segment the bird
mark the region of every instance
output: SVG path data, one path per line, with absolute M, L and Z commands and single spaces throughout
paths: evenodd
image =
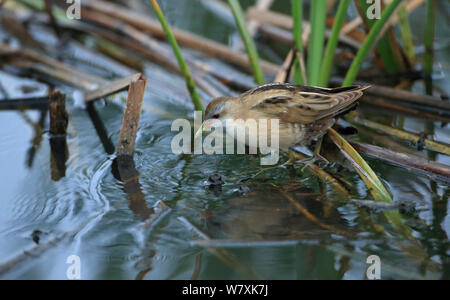
M 363 91 L 370 87 L 357 85 L 345 87 L 331 88 L 325 88 L 285 83 L 270 83 L 252 89 L 236 97 L 219 97 L 212 100 L 208 105 L 205 112 L 205 121 L 203 127 L 207 127 L 215 119 L 220 120 L 228 130 L 235 130 L 225 121 L 256 119 L 264 119 L 268 120 L 279 119 L 279 149 L 285 152 L 296 146 L 307 146 L 327 133 L 328 129 L 334 125 L 336 118 L 354 109 L 359 98 L 363 95 Z M 270 141 L 270 131 L 266 140 Z M 315 155 L 320 153 L 314 150 Z

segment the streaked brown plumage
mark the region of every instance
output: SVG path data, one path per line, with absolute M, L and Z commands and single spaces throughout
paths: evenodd
M 245 121 L 250 118 L 255 119 L 279 119 L 279 135 L 280 149 L 285 150 L 296 145 L 308 145 L 312 140 L 323 136 L 334 123 L 336 117 L 346 112 L 356 105 L 356 101 L 363 95 L 363 91 L 369 87 L 365 86 L 355 86 L 331 89 L 280 83 L 272 83 L 252 89 L 237 97 L 222 97 L 214 99 L 208 106 L 206 110 L 206 119 L 219 119 L 223 121 L 230 119 L 241 119 Z

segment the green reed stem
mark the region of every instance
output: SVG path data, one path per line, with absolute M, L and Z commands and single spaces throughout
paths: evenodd
M 261 67 L 257 50 L 254 42 L 248 30 L 245 19 L 244 14 L 238 0 L 228 0 L 229 5 L 232 11 L 237 25 L 246 48 L 255 81 L 257 84 L 261 85 L 265 83 L 264 74 Z
M 326 0 L 315 0 L 311 2 L 311 32 L 309 42 L 308 52 L 307 71 L 308 83 L 311 85 L 318 85 L 321 65 L 321 60 L 323 56 L 324 40 L 325 29 L 326 11 Z
M 386 24 L 397 7 L 403 0 L 393 0 L 386 8 L 383 12 L 380 19 L 374 24 L 352 63 L 351 67 L 348 71 L 342 86 L 349 86 L 353 84 L 366 57 L 374 45 L 379 34 L 383 28 L 385 24 Z
M 151 4 L 166 35 L 168 41 L 171 46 L 176 57 L 180 68 L 183 75 L 185 79 L 187 88 L 189 92 L 196 111 L 200 111 L 204 112 L 200 97 L 197 91 L 193 78 L 190 73 L 177 42 L 165 18 L 163 13 L 158 4 L 156 0 L 149 0 L 150 4 Z
M 415 54 L 413 41 L 411 28 L 406 9 L 404 5 L 399 11 L 398 15 L 400 23 L 400 30 L 403 42 L 405 49 L 406 56 L 408 57 L 409 62 L 410 62 L 412 66 L 414 64 L 416 59 Z
M 393 55 L 394 51 L 393 46 L 388 35 L 385 35 L 381 37 L 376 37 L 379 38 L 376 47 L 379 55 L 383 63 L 384 68 L 386 72 L 390 73 L 394 73 L 399 71 L 399 64 L 396 59 L 395 55 Z M 370 29 L 373 27 L 377 20 L 373 19 L 367 18 L 365 12 L 368 12 L 370 7 L 375 4 L 370 4 L 365 0 L 358 0 L 360 9 L 361 9 L 360 13 L 365 19 Z
M 424 62 L 424 71 L 426 86 L 426 90 L 427 94 L 432 95 L 432 76 L 433 70 L 434 48 L 435 24 L 435 18 L 436 4 L 435 0 L 427 0 L 426 11 L 426 19 L 425 36 L 424 43 L 425 47 Z
M 322 65 L 320 71 L 319 86 L 326 87 L 328 86 L 328 82 L 331 74 L 332 65 L 333 65 L 335 51 L 337 47 L 339 39 L 340 32 L 351 0 L 341 0 L 339 4 L 337 13 L 334 22 L 330 39 L 328 41 L 326 48 Z

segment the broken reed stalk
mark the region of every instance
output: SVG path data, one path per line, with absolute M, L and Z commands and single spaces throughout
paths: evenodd
M 50 126 L 50 139 L 49 139 L 51 150 L 50 158 L 51 172 L 51 176 L 52 180 L 57 181 L 64 177 L 66 172 L 66 168 L 65 164 L 68 158 L 68 149 L 66 139 L 66 129 L 67 131 L 69 117 L 65 107 L 65 95 L 57 91 L 50 94 L 49 108 Z
M 372 86 L 364 92 L 370 95 L 385 98 L 401 102 L 404 102 L 423 106 L 428 107 L 433 107 L 450 113 L 450 103 L 443 101 L 438 97 L 431 96 L 427 95 L 422 95 L 408 91 L 388 87 L 372 85 Z
M 204 112 L 200 97 L 198 93 L 196 88 L 195 83 L 191 75 L 178 45 L 177 41 L 172 32 L 169 25 L 166 20 L 156 0 L 149 0 L 150 4 L 151 4 L 166 35 L 167 39 L 173 50 L 178 62 L 180 68 L 185 79 L 187 88 L 189 92 L 196 111 Z
M 319 86 L 326 87 L 328 86 L 329 79 L 331 74 L 331 70 L 333 65 L 335 51 L 337 47 L 342 26 L 345 20 L 346 13 L 350 3 L 350 0 L 341 0 L 339 4 L 337 13 L 334 22 L 332 30 L 331 36 L 328 41 L 325 52 L 320 72 L 319 82 Z
M 50 134 L 54 136 L 63 136 L 66 134 L 66 130 L 68 125 L 68 114 L 65 108 L 65 95 L 58 91 L 57 91 L 50 94 Z
M 81 1 L 85 7 L 84 10 L 90 9 L 104 14 L 108 16 L 121 21 L 138 29 L 149 33 L 153 36 L 159 38 L 166 38 L 165 32 L 159 23 L 141 14 L 131 10 L 123 6 L 100 0 Z M 247 55 L 243 53 L 237 52 L 230 49 L 226 46 L 214 41 L 181 29 L 173 28 L 172 31 L 174 36 L 179 44 L 186 47 L 199 50 L 200 51 L 222 59 L 231 63 L 251 70 Z M 279 66 L 261 59 L 260 63 L 264 72 L 274 75 L 279 71 Z
M 289 79 L 292 68 L 295 61 L 295 50 L 291 49 L 283 62 L 281 70 L 279 71 L 275 77 L 274 82 L 287 82 Z
M 29 260 L 40 257 L 47 251 L 61 244 L 65 240 L 72 238 L 76 235 L 77 232 L 65 232 L 49 240 L 44 243 L 40 243 L 31 247 L 27 250 L 22 250 L 24 251 L 13 258 L 3 262 L 0 265 L 0 278 L 6 278 L 7 275 L 17 269 Z
M 319 82 L 320 70 L 322 61 L 324 44 L 325 39 L 324 36 L 325 32 L 326 10 L 326 0 L 316 0 L 311 2 L 311 10 L 310 14 L 311 22 L 311 31 L 309 41 L 307 67 L 308 85 L 318 86 Z
M 97 85 L 106 83 L 107 81 L 100 77 L 79 70 L 52 58 L 44 54 L 27 48 L 23 49 L 16 49 L 5 43 L 0 43 L 0 53 L 8 57 L 6 63 L 9 63 L 19 68 L 30 69 L 40 73 L 42 73 L 56 79 L 87 90 L 92 88 Z
M 241 36 L 246 48 L 248 57 L 253 73 L 255 81 L 258 85 L 263 85 L 265 82 L 264 75 L 259 61 L 259 57 L 256 46 L 248 30 L 245 19 L 244 14 L 238 0 L 228 0 L 229 5 L 235 18 L 236 24 L 240 32 Z
M 368 35 L 357 54 L 349 70 L 348 71 L 343 83 L 343 86 L 349 86 L 353 84 L 366 57 L 375 44 L 377 38 L 379 34 L 387 23 L 402 0 L 393 0 L 386 8 L 383 12 L 380 19 L 373 25 Z
M 84 96 L 84 101 L 85 103 L 97 100 L 97 99 L 104 98 L 111 95 L 125 90 L 129 87 L 131 83 L 137 81 L 142 77 L 142 73 L 138 73 L 128 77 L 120 79 L 102 86 L 100 88 L 86 92 Z
M 134 147 L 138 129 L 141 112 L 147 81 L 145 78 L 141 77 L 135 81 L 131 82 L 129 86 L 128 94 L 125 111 L 123 117 L 117 150 L 117 156 L 119 157 L 123 155 L 132 157 L 134 153 Z
M 262 23 L 260 27 L 260 32 L 277 41 L 287 44 L 291 46 L 296 42 L 292 32 L 294 26 L 293 21 L 291 16 L 272 11 L 266 11 L 260 12 L 250 9 L 247 15 L 249 18 L 257 20 Z M 343 35 L 342 32 L 339 36 L 339 41 L 344 44 L 356 49 L 359 49 L 361 45 L 359 41 L 366 35 L 364 33 L 355 30 Z M 302 24 L 302 44 L 307 45 L 310 29 L 310 23 L 303 21 Z M 325 38 L 329 38 L 331 35 L 331 30 L 325 29 Z
M 424 62 L 424 70 L 426 89 L 426 93 L 429 95 L 433 95 L 432 86 L 433 60 L 434 54 L 434 42 L 435 28 L 436 0 L 427 0 L 426 11 L 426 18 L 425 33 L 424 37 L 425 37 L 424 43 L 425 47 Z
M 255 10 L 260 12 L 267 11 L 272 5 L 274 1 L 275 0 L 257 0 L 256 4 L 252 7 L 251 8 L 255 9 Z M 254 37 L 257 32 L 260 25 L 260 23 L 256 20 L 250 20 L 248 23 L 248 30 L 251 36 Z
M 374 172 L 367 163 L 349 143 L 333 129 L 331 127 L 328 131 L 328 135 L 339 149 L 340 149 L 344 156 L 349 160 L 368 188 L 370 193 L 376 201 L 392 202 L 392 198 L 382 183 Z M 398 233 L 402 236 L 412 241 L 415 241 L 410 227 L 405 224 L 398 210 L 393 211 L 387 211 L 383 213 L 386 218 L 396 231 Z

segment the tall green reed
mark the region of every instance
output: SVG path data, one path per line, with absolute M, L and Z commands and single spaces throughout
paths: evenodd
M 311 2 L 311 12 L 310 14 L 311 32 L 309 40 L 308 52 L 307 69 L 308 84 L 315 86 L 317 86 L 319 82 L 321 63 L 323 55 L 324 43 L 325 28 L 326 14 L 326 8 L 327 0 L 315 0 Z
M 402 0 L 393 0 L 385 9 L 382 13 L 381 18 L 375 22 L 357 54 L 350 68 L 347 73 L 342 86 L 348 86 L 352 85 L 355 80 L 364 61 L 371 49 L 375 46 L 377 38 L 381 31 L 388 21 Z
M 195 83 L 193 78 L 190 73 L 177 42 L 171 30 L 169 25 L 166 20 L 163 13 L 156 0 L 149 0 L 149 1 L 153 8 L 164 31 L 166 35 L 168 41 L 172 48 L 177 60 L 182 73 L 185 79 L 187 88 L 189 92 L 194 105 L 196 111 L 200 111 L 204 112 L 200 97 L 197 91 Z
M 261 66 L 259 62 L 259 56 L 254 42 L 248 30 L 245 19 L 242 9 L 238 0 L 228 0 L 229 5 L 232 11 L 237 25 L 246 48 L 249 59 L 250 64 L 253 71 L 254 78 L 256 83 L 260 85 L 265 84 L 264 74 L 262 70 Z
M 291 6 L 293 22 L 293 33 L 295 44 L 296 50 L 300 53 L 301 57 L 304 57 L 303 36 L 303 0 L 291 0 Z M 299 58 L 297 57 L 294 62 L 294 83 L 299 84 L 307 84 L 303 78 Z
M 350 0 L 341 0 L 338 9 L 334 22 L 330 39 L 328 41 L 325 52 L 322 64 L 320 71 L 320 75 L 318 84 L 324 87 L 328 86 L 328 82 L 331 74 L 331 70 L 333 65 L 335 51 L 337 47 L 339 39 L 340 33 L 350 2 Z
M 401 68 L 394 55 L 394 50 L 389 38 L 388 35 L 383 35 L 379 40 L 376 46 L 377 52 L 382 60 L 385 71 L 389 73 L 393 73 L 398 72 Z M 359 8 L 361 9 L 361 14 L 365 19 L 368 25 L 370 30 L 372 29 L 377 22 L 377 19 L 368 18 L 366 12 L 368 12 L 371 5 L 365 0 L 357 0 L 359 4 Z

